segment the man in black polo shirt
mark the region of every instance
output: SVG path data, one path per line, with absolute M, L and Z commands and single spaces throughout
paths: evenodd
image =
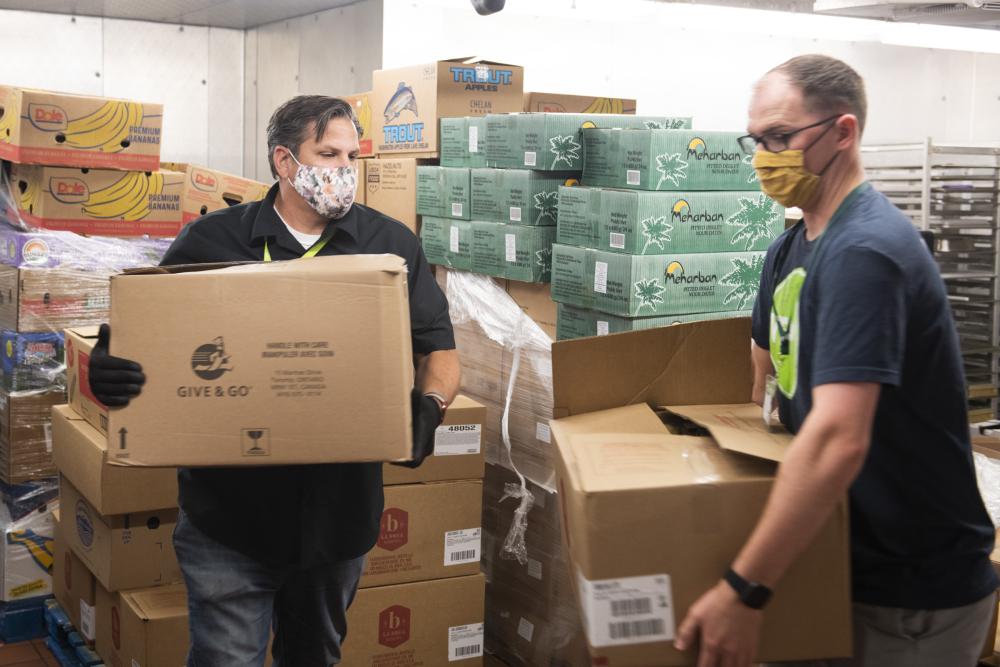
M 244 667 L 263 664 L 270 630 L 274 626 L 274 667 L 316 667 L 338 663 L 346 628 L 345 611 L 353 599 L 364 564 L 364 556 L 376 543 L 383 506 L 381 463 L 273 467 L 181 469 L 179 476 L 181 513 L 173 541 L 188 589 L 191 642 L 188 667 Z M 186 226 L 166 254 L 162 265 L 236 261 L 285 260 L 306 256 L 346 254 L 396 254 L 407 262 L 413 350 L 417 366 L 414 396 L 414 465 L 433 450 L 434 432 L 459 386 L 459 366 L 446 299 L 434 280 L 416 236 L 402 224 L 364 206 L 353 204 L 359 131 L 350 106 L 341 100 L 322 96 L 301 96 L 288 101 L 273 114 L 267 132 L 271 172 L 278 180 L 264 200 L 211 213 Z M 91 361 L 91 385 L 99 400 L 110 406 L 126 405 L 146 381 L 137 363 L 107 356 L 109 332 L 105 325 Z

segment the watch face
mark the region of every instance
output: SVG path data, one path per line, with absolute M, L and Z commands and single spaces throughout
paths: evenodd
M 771 596 L 771 592 L 767 587 L 757 584 L 751 584 L 747 589 L 742 597 L 745 604 L 750 607 L 756 609 L 761 609 L 767 603 Z

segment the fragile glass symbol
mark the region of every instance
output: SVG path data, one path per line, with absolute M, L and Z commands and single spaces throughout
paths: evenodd
M 253 446 L 248 451 L 248 453 L 257 453 L 262 452 L 265 450 L 259 446 L 259 441 L 263 435 L 263 430 L 246 430 L 247 436 L 252 440 Z

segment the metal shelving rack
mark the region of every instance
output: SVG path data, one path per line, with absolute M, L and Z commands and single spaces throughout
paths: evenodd
M 935 144 L 929 139 L 921 143 L 863 147 L 862 152 L 869 179 L 875 187 L 887 196 L 922 230 L 932 230 L 935 234 L 935 255 L 946 283 L 961 343 L 968 388 L 970 423 L 997 417 L 1000 378 L 1000 305 L 998 301 L 1000 264 L 1000 146 L 972 146 Z

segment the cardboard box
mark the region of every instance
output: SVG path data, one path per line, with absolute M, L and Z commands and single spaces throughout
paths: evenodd
M 106 516 L 99 513 L 63 475 L 60 479 L 60 503 L 67 523 L 66 536 L 71 548 L 109 592 L 179 582 L 181 575 L 171 539 L 177 520 L 177 509 Z
M 67 406 L 63 405 L 52 408 L 52 425 L 53 457 L 57 468 L 79 491 L 84 498 L 102 515 L 128 514 L 178 507 L 177 471 L 172 468 L 127 468 L 109 464 L 108 439 Z
M 477 273 L 526 282 L 548 283 L 551 278 L 552 244 L 555 239 L 555 227 L 531 227 L 522 225 L 472 221 L 472 271 Z
M 381 518 L 379 539 L 368 556 L 360 587 L 370 587 L 475 574 L 479 572 L 482 547 L 482 483 L 479 479 L 390 486 L 385 488 L 385 508 Z
M 93 236 L 85 237 L 73 233 L 43 230 L 24 231 L 14 226 L 0 224 L 0 263 L 11 267 L 79 269 L 91 273 L 112 273 L 123 269 L 159 264 L 173 239 L 137 237 L 110 238 Z M 10 209 L 6 209 L 0 200 L 0 221 L 7 220 L 18 226 L 19 221 L 11 219 Z
M 504 238 L 505 224 L 479 221 L 471 221 L 472 240 L 471 244 L 472 266 L 472 272 L 501 278 L 505 276 L 505 257 Z
M 459 270 L 472 270 L 472 222 L 464 220 L 451 220 L 426 216 L 422 218 L 420 235 L 425 255 L 429 263 Z
M 471 170 L 471 218 L 478 221 L 488 221 L 536 226 L 555 226 L 557 221 L 559 192 L 560 186 L 578 183 L 575 175 L 532 171 L 520 169 L 498 169 L 484 168 Z
M 205 265 L 143 271 L 112 277 L 111 354 L 140 362 L 149 380 L 140 396 L 109 415 L 111 464 L 131 466 L 267 465 L 406 460 L 411 456 L 410 392 L 414 382 L 406 272 L 403 260 L 391 255 L 353 255 L 214 268 Z
M 36 164 L 128 170 L 155 171 L 159 164 L 163 105 L 115 99 L 59 93 L 0 85 L 0 159 L 25 164 Z
M 417 214 L 417 167 L 428 164 L 428 161 L 405 157 L 385 159 L 371 159 L 366 162 L 366 205 L 404 224 L 415 233 L 419 233 L 419 218 Z
M 594 301 L 593 280 L 596 250 L 555 243 L 552 248 L 551 298 L 556 302 L 581 308 L 592 308 Z
M 764 432 L 758 408 L 748 404 L 752 377 L 746 346 L 750 325 L 745 318 L 693 323 L 614 336 L 562 342 L 553 345 L 554 409 L 553 435 L 559 455 L 560 499 L 567 522 L 569 551 L 575 572 L 589 581 L 649 576 L 654 579 L 628 581 L 638 592 L 648 582 L 670 605 L 630 619 L 650 622 L 633 630 L 663 630 L 644 643 L 607 645 L 610 622 L 599 636 L 595 613 L 587 612 L 592 657 L 609 665 L 690 664 L 694 654 L 679 654 L 667 640 L 671 623 L 680 623 L 692 601 L 717 582 L 752 530 L 767 499 L 775 468 L 767 459 L 781 458 L 791 436 Z M 852 651 L 847 507 L 841 503 L 816 540 L 779 585 L 765 613 L 758 661 L 800 660 L 847 655 Z M 672 435 L 648 406 L 671 406 L 708 427 L 715 439 Z M 712 484 L 699 483 L 695 478 L 704 473 L 717 476 Z M 584 519 L 596 510 L 604 518 L 588 525 Z M 626 551 L 607 547 L 627 541 L 634 547 Z M 641 529 L 652 519 L 654 530 Z M 719 428 L 725 421 L 732 429 Z
M 185 224 L 211 212 L 231 206 L 263 199 L 267 194 L 271 185 L 221 171 L 187 163 L 167 162 L 162 165 L 163 169 L 184 174 L 184 184 L 181 201 L 182 223 Z
M 343 99 L 351 105 L 357 120 L 362 129 L 359 137 L 360 157 L 370 157 L 374 156 L 372 100 L 372 91 L 344 96 Z
M 367 163 L 370 161 L 366 159 L 358 159 L 356 162 L 357 176 L 357 182 L 354 202 L 359 204 L 366 205 L 367 199 Z
M 55 533 L 53 569 L 52 573 L 53 595 L 66 612 L 74 626 L 85 640 L 93 643 L 96 639 L 96 580 L 83 562 L 74 555 L 63 532 L 66 528 L 57 511 L 55 515 Z
M 440 165 L 446 167 L 458 167 L 475 168 L 486 167 L 486 148 L 485 116 L 472 117 L 446 118 L 440 119 Z
M 543 329 L 554 340 L 557 323 L 557 305 L 551 298 L 551 286 L 544 283 L 528 283 L 515 280 L 511 280 L 506 283 L 507 292 L 524 313 Z
M 570 95 L 557 93 L 525 92 L 524 97 L 524 104 L 522 110 L 527 112 L 592 114 L 627 114 L 634 115 L 636 111 L 636 100 L 623 98 L 597 97 Z
M 434 454 L 426 459 L 419 468 L 412 469 L 385 463 L 383 469 L 383 484 L 390 485 L 456 480 L 481 479 L 484 474 L 483 434 L 486 417 L 486 407 L 467 396 L 458 395 L 447 410 L 442 423 L 436 430 Z
M 4 390 L 17 392 L 49 389 L 59 383 L 64 364 L 64 351 L 63 334 L 56 332 L 36 332 L 22 333 L 3 329 L 0 333 L 0 348 L 2 352 L 0 363 L 2 370 L 2 382 Z
M 645 190 L 689 191 L 714 190 L 757 190 L 759 183 L 749 155 L 744 154 L 736 141 L 742 132 L 698 131 L 686 129 L 608 130 L 585 130 L 583 140 L 587 157 L 583 178 L 588 185 Z
M 16 521 L 6 523 L 0 532 L 2 543 L 0 550 L 0 577 L 2 584 L 0 591 L 0 601 L 9 602 L 52 594 L 52 570 L 55 553 L 55 520 L 52 512 L 59 504 L 54 502 L 54 506 L 45 506 Z
M 444 218 L 469 220 L 471 213 L 471 201 L 470 170 L 466 168 L 454 168 L 434 166 L 417 166 L 416 214 Z
M 107 439 L 108 408 L 99 401 L 90 389 L 89 374 L 90 355 L 96 344 L 99 328 L 96 326 L 70 328 L 65 330 L 65 351 L 67 397 L 68 403 L 73 412 L 81 417 Z
M 350 637 L 343 645 L 342 664 L 354 667 L 378 667 L 384 665 L 445 665 L 482 666 L 485 578 L 480 573 L 470 576 L 361 589 L 348 611 L 347 619 Z
M 587 128 L 623 129 L 628 128 L 691 128 L 691 118 L 602 114 L 527 113 L 501 115 L 490 114 L 486 120 L 486 148 L 487 166 L 505 168 L 525 168 L 544 171 L 580 171 L 584 169 L 583 130 Z
M 96 633 L 95 647 L 98 654 L 104 661 L 107 667 L 116 667 L 124 665 L 120 657 L 121 643 L 121 620 L 120 597 L 117 592 L 110 592 L 96 580 L 95 587 L 95 627 Z
M 704 320 L 739 318 L 751 317 L 751 310 L 662 316 L 627 318 L 558 303 L 557 340 L 570 340 L 583 337 L 598 336 L 648 329 Z
M 598 241 L 598 229 L 601 213 L 601 189 L 588 187 L 560 186 L 558 197 L 557 243 L 584 248 L 596 248 Z
M 376 115 L 375 128 L 375 152 L 381 155 L 389 153 L 412 153 L 435 154 L 439 151 L 438 120 L 442 118 L 472 116 L 519 111 L 522 105 L 523 85 L 523 67 L 466 58 L 460 58 L 389 70 L 379 70 L 374 73 L 373 111 Z
M 0 328 L 17 331 L 61 331 L 67 327 L 97 324 L 107 321 L 109 305 L 109 283 L 107 274 L 67 269 L 21 268 L 10 266 L 0 266 Z
M 52 437 L 50 429 L 51 420 L 50 413 L 52 406 L 65 402 L 64 393 L 60 388 L 43 392 L 9 393 L 0 389 L 0 480 L 8 484 L 17 484 L 56 474 L 52 458 Z
M 186 662 L 189 644 L 189 627 L 187 597 L 184 585 L 177 584 L 120 593 L 119 609 L 120 613 L 120 649 L 116 652 L 122 658 L 122 665 L 141 665 L 145 667 L 175 667 Z

